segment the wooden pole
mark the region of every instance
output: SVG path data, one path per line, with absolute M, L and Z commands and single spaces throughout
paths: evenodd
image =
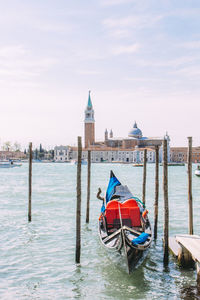
M 80 259 L 81 243 L 81 166 L 82 150 L 82 146 L 81 137 L 78 137 L 78 155 L 77 174 L 77 200 L 76 219 L 76 263 L 80 263 Z
M 169 229 L 169 217 L 168 198 L 168 168 L 167 149 L 167 140 L 163 140 L 163 186 L 164 204 L 164 258 L 163 260 L 165 265 L 167 265 L 169 260 L 169 255 L 168 251 L 169 251 L 168 247 Z
M 177 259 L 178 261 L 179 266 L 186 267 L 190 267 L 194 266 L 194 262 L 190 253 L 187 249 L 182 246 L 179 246 L 178 255 Z
M 154 240 L 158 239 L 157 238 L 157 232 L 158 214 L 158 207 L 159 189 L 159 146 L 155 146 L 155 195 L 154 212 Z
M 32 142 L 30 142 L 29 145 L 29 190 L 28 207 L 28 221 L 31 222 L 32 220 L 32 208 L 31 204 L 32 198 Z
M 188 137 L 188 155 L 187 159 L 188 165 L 188 195 L 189 213 L 189 234 L 193 235 L 193 211 L 192 194 L 192 137 Z
M 196 262 L 197 272 L 197 287 L 199 293 L 200 291 L 200 263 L 198 262 Z
M 89 223 L 89 218 L 90 202 L 90 186 L 91 170 L 91 152 L 92 151 L 88 150 L 88 172 L 87 176 L 88 174 L 87 180 L 88 178 L 87 185 L 87 201 L 86 216 L 86 223 Z
M 147 155 L 147 151 L 148 150 L 144 149 L 144 153 L 143 166 L 143 192 L 142 197 L 142 201 L 145 205 L 145 201 L 146 199 L 145 200 L 146 188 L 146 167 Z

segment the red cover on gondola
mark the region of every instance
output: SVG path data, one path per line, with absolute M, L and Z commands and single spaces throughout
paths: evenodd
M 114 223 L 114 220 L 119 219 L 120 219 L 119 210 L 119 205 L 120 207 L 120 208 L 122 220 L 125 219 L 130 219 L 131 221 L 131 226 L 134 227 L 134 226 L 137 227 L 141 226 L 140 215 L 140 210 L 137 204 L 136 200 L 132 199 L 128 199 L 123 203 L 121 203 L 115 200 L 110 201 L 107 205 L 105 213 L 106 218 L 108 227 L 112 227 Z

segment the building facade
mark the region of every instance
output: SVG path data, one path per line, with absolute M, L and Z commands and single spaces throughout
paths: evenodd
M 105 130 L 104 137 L 104 141 L 95 141 L 95 126 L 94 111 L 91 99 L 91 95 L 89 90 L 87 106 L 85 110 L 84 127 L 84 148 L 82 152 L 82 158 L 86 160 L 87 156 L 88 150 L 91 150 L 91 162 L 112 162 L 135 163 L 143 163 L 143 155 L 144 149 L 147 149 L 147 162 L 155 162 L 155 146 L 159 146 L 160 156 L 160 161 L 162 161 L 162 143 L 163 139 L 167 139 L 168 143 L 168 161 L 170 161 L 170 149 L 169 145 L 170 141 L 168 134 L 161 138 L 157 137 L 144 137 L 140 128 L 139 130 L 136 121 L 133 126 L 129 132 L 127 137 L 123 138 L 115 138 L 112 129 L 110 130 L 109 135 L 107 129 Z M 55 153 L 54 157 L 55 161 L 64 162 L 77 159 L 77 148 L 68 146 L 60 146 L 55 148 Z
M 174 162 L 182 162 L 186 163 L 187 162 L 187 158 L 188 148 L 186 147 L 171 147 L 170 156 L 171 154 L 171 161 Z M 195 163 L 200 163 L 200 147 L 192 147 L 192 162 Z
M 119 150 L 115 150 L 111 148 L 104 149 L 100 149 L 96 148 L 98 149 L 93 149 L 91 152 L 91 162 L 94 163 L 102 163 L 100 162 L 109 163 L 143 163 L 144 159 L 144 149 L 140 149 L 134 150 L 127 149 Z M 57 162 L 68 162 L 72 160 L 77 160 L 78 156 L 78 152 L 77 147 L 69 147 L 60 146 L 58 147 L 55 148 L 55 160 Z M 155 151 L 152 149 L 147 149 L 147 162 L 150 163 L 154 163 L 155 161 Z M 83 160 L 87 160 L 88 154 L 88 150 L 83 150 L 82 153 L 82 158 Z M 56 150 L 56 148 L 58 148 L 58 150 Z
M 26 159 L 27 155 L 26 157 L 26 153 L 25 155 L 24 152 L 18 151 L 0 151 L 0 160 L 17 160 Z
M 56 146 L 54 149 L 54 160 L 57 162 L 67 162 L 71 160 L 73 158 L 69 155 L 71 154 L 70 149 L 70 147 L 68 146 Z

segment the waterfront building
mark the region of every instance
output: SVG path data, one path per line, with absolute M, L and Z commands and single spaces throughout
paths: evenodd
M 85 129 L 85 148 L 93 150 L 98 147 L 101 148 L 107 148 L 112 147 L 110 148 L 125 149 L 134 149 L 135 147 L 144 148 L 152 147 L 154 148 L 157 144 L 159 147 L 162 145 L 163 137 L 147 137 L 143 136 L 143 134 L 141 130 L 135 121 L 133 126 L 128 133 L 128 136 L 124 138 L 125 137 L 119 138 L 121 137 L 114 137 L 113 131 L 111 128 L 109 135 L 106 128 L 104 136 L 104 141 L 95 141 L 95 128 L 94 111 L 91 99 L 91 94 L 89 91 L 88 102 L 85 112 L 85 119 L 84 123 Z M 169 144 L 170 140 L 167 134 L 168 144 Z
M 105 134 L 105 138 L 104 142 L 99 142 L 98 144 L 108 147 L 126 149 L 133 149 L 136 147 L 143 148 L 150 147 L 154 147 L 157 145 L 160 147 L 162 144 L 163 138 L 157 137 L 144 137 L 142 133 L 141 129 L 139 129 L 136 122 L 135 122 L 133 126 L 129 132 L 127 137 L 123 138 L 113 136 L 113 131 L 111 130 L 109 138 L 108 137 L 107 130 L 106 128 Z M 95 146 L 98 143 L 94 143 Z
M 144 159 L 144 150 L 143 148 L 135 150 L 125 149 L 119 150 L 110 148 L 98 149 L 100 148 L 93 149 L 91 152 L 91 162 L 94 163 L 98 163 L 102 162 L 109 163 L 113 163 L 117 162 L 122 163 L 143 163 Z M 147 150 L 147 162 L 151 163 L 155 162 L 155 150 L 150 148 L 148 149 Z M 69 147 L 68 150 L 71 154 L 71 159 L 73 160 L 77 160 L 78 153 L 77 151 L 77 147 Z M 82 155 L 82 159 L 87 159 L 88 154 L 88 150 L 84 149 L 83 148 Z
M 136 121 L 130 130 L 127 137 L 114 137 L 113 130 L 111 129 L 109 135 L 107 129 L 105 130 L 104 137 L 104 141 L 95 141 L 95 136 L 94 129 L 95 131 L 94 122 L 94 110 L 92 104 L 90 91 L 89 93 L 88 104 L 85 113 L 85 150 L 90 150 L 93 152 L 109 152 L 113 153 L 113 161 L 119 161 L 126 152 L 127 157 L 122 159 L 128 162 L 132 162 L 136 161 L 141 162 L 142 160 L 141 153 L 143 152 L 144 148 L 148 149 L 148 153 L 151 153 L 151 160 L 154 161 L 154 150 L 156 145 L 158 145 L 160 149 L 160 153 L 159 156 L 161 162 L 162 160 L 162 143 L 163 139 L 167 139 L 168 149 L 168 161 L 170 161 L 170 139 L 167 133 L 164 137 L 147 137 L 143 136 L 142 130 L 138 126 Z M 109 157 L 104 157 L 103 159 L 101 155 L 101 159 L 110 161 Z M 132 158 L 130 153 L 134 153 L 133 158 Z M 109 156 L 112 157 L 112 154 Z M 148 159 L 150 160 L 150 156 Z
M 64 146 L 60 145 L 62 146 L 56 146 L 54 149 L 54 160 L 57 162 L 66 162 L 70 160 L 71 158 L 72 160 L 72 156 L 70 151 L 70 147 L 68 146 Z
M 147 149 L 147 162 L 155 162 L 155 146 L 159 146 L 160 155 L 159 155 L 161 163 L 162 159 L 162 142 L 164 138 L 168 140 L 168 161 L 170 161 L 170 145 L 169 147 L 170 139 L 167 133 L 164 137 L 147 137 L 143 136 L 142 130 L 138 126 L 135 121 L 133 127 L 129 131 L 127 137 L 115 137 L 112 128 L 109 133 L 107 129 L 105 130 L 104 137 L 104 141 L 95 141 L 95 126 L 94 111 L 91 99 L 91 94 L 89 90 L 88 100 L 87 105 L 85 110 L 84 127 L 84 147 L 82 153 L 82 158 L 85 159 L 87 158 L 87 151 L 91 149 L 91 158 L 92 162 L 114 162 L 139 163 L 143 162 L 143 153 L 144 149 Z M 68 146 L 59 146 L 57 150 L 55 147 L 55 156 L 54 154 L 55 161 L 68 161 L 72 159 L 77 159 L 77 148 Z M 66 149 L 61 149 L 61 147 L 66 147 Z
M 171 147 L 171 154 L 170 152 L 171 157 L 171 161 L 174 162 L 182 162 L 186 163 L 187 161 L 187 156 L 188 148 L 186 147 Z M 200 161 L 200 147 L 192 147 L 192 162 L 195 163 L 199 163 Z
M 0 160 L 17 160 L 24 159 L 26 158 L 26 154 L 23 153 L 25 152 L 17 151 L 0 151 Z

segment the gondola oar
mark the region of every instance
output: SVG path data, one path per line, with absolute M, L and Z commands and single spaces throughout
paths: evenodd
M 122 239 L 124 247 L 124 251 L 126 259 L 127 266 L 128 270 L 129 275 L 130 273 L 130 271 L 128 259 L 128 255 L 126 245 L 124 231 L 122 221 L 120 206 L 119 202 L 118 204 L 119 211 L 120 221 L 121 227 Z

